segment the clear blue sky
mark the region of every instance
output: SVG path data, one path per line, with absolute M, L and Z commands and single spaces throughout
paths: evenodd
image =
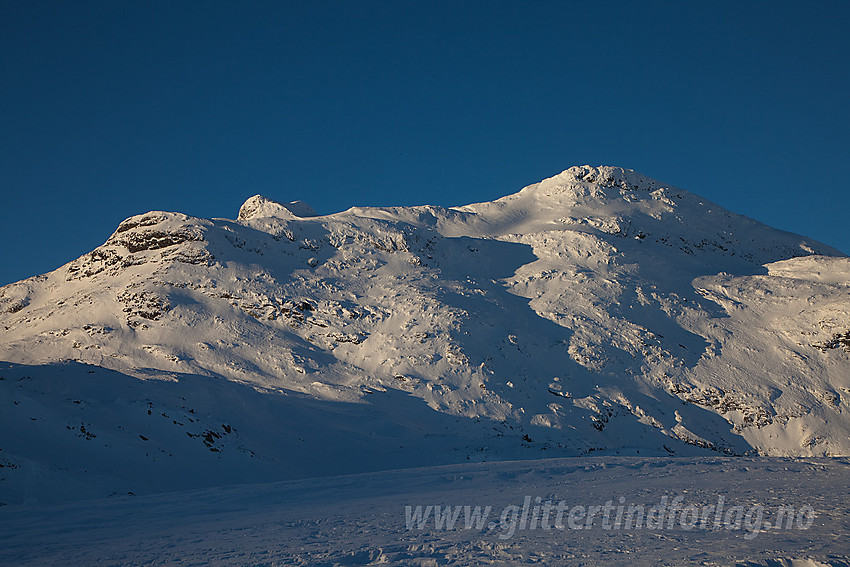
M 279 200 L 303 199 L 323 214 L 358 205 L 460 204 L 497 198 L 576 164 L 625 166 L 702 195 L 722 205 L 782 229 L 806 234 L 848 252 L 850 129 L 850 2 L 544 1 L 270 1 L 0 1 L 0 186 L 2 201 L 0 284 L 49 271 L 101 244 L 123 218 L 150 210 L 175 210 L 202 217 L 235 217 L 242 200 L 257 192 Z

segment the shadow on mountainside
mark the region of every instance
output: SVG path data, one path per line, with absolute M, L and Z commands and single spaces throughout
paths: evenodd
M 472 461 L 525 459 L 583 454 L 576 445 L 545 443 L 534 427 L 522 432 L 490 420 L 462 418 L 434 411 L 418 398 L 395 389 L 367 394 L 361 403 L 326 401 L 295 392 L 267 391 L 225 379 L 162 372 L 163 379 L 140 379 L 107 369 L 71 362 L 32 366 L 3 363 L 0 378 L 0 503 L 52 502 L 130 493 L 138 494 L 236 484 L 325 476 Z M 687 450 L 687 446 L 630 420 L 622 425 L 628 430 L 636 425 L 646 433 L 645 454 L 664 454 L 663 446 Z M 539 439 L 526 441 L 528 434 Z

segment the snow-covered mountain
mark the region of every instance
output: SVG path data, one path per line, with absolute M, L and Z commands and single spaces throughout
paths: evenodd
M 0 288 L 0 408 L 0 501 L 51 500 L 113 492 L 166 490 L 244 481 L 283 479 L 455 462 L 589 454 L 850 455 L 850 259 L 835 249 L 737 215 L 693 194 L 619 167 L 576 167 L 495 201 L 452 208 L 430 206 L 351 209 L 322 217 L 302 201 L 282 204 L 258 195 L 246 200 L 236 220 L 195 218 L 180 213 L 152 212 L 124 220 L 104 245 L 53 272 Z

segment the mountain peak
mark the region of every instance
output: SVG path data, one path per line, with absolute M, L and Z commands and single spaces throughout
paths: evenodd
M 589 454 L 750 454 L 793 456 L 850 455 L 850 309 L 847 302 L 849 260 L 837 250 L 735 214 L 699 196 L 623 168 L 578 166 L 494 201 L 456 207 L 364 207 L 319 217 L 302 202 L 282 204 L 257 194 L 244 202 L 236 222 L 155 211 L 124 220 L 105 244 L 50 273 L 0 288 L 0 362 L 25 366 L 0 368 L 0 402 L 5 399 L 0 426 L 0 501 L 23 501 L 34 489 L 85 485 L 92 495 L 147 486 L 169 488 L 198 479 L 273 480 L 333 472 L 352 474 L 373 466 L 391 468 L 460 461 Z M 119 471 L 110 465 L 116 461 L 133 463 Z
M 604 187 L 643 190 L 654 190 L 664 185 L 660 182 L 630 169 L 612 166 L 594 166 L 585 165 L 581 166 L 574 166 L 549 179 L 560 183 L 571 181 L 591 183 Z
M 305 202 L 296 200 L 287 204 L 283 204 L 258 194 L 246 200 L 240 208 L 238 216 L 238 220 L 246 220 L 255 218 L 272 217 L 278 217 L 289 218 L 293 216 L 304 218 L 309 217 L 318 216 L 315 210 Z

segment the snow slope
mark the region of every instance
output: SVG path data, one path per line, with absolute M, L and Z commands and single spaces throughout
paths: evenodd
M 322 217 L 301 201 L 283 205 L 257 195 L 244 203 L 237 220 L 193 218 L 179 213 L 151 212 L 124 220 L 104 245 L 53 272 L 0 288 L 0 360 L 7 361 L 0 379 L 0 502 L 51 501 L 131 491 L 135 493 L 464 462 L 591 454 L 833 456 L 850 454 L 850 259 L 837 250 L 732 213 L 693 194 L 617 167 L 576 167 L 493 202 L 457 207 L 356 208 Z

